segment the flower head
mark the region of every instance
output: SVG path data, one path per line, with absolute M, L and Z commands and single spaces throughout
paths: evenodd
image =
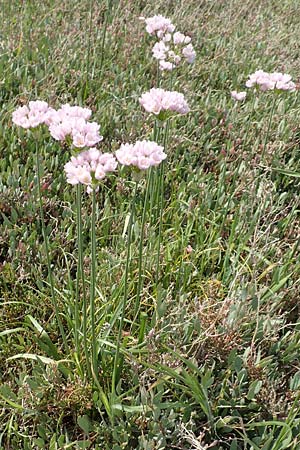
M 174 64 L 168 61 L 162 60 L 159 62 L 159 66 L 160 70 L 165 70 L 172 71 L 175 66 Z
M 159 60 L 159 68 L 162 70 L 171 70 L 178 66 L 184 58 L 189 64 L 193 63 L 196 57 L 196 53 L 191 43 L 191 38 L 187 36 L 180 32 L 176 32 L 172 35 L 167 33 L 163 39 L 155 44 L 152 49 L 153 57 Z
M 231 91 L 231 96 L 234 100 L 238 101 L 242 101 L 245 100 L 247 93 L 243 91 L 244 92 Z
M 188 63 L 193 63 L 196 57 L 196 53 L 191 43 L 182 49 L 182 53 Z
M 140 170 L 145 170 L 152 166 L 157 166 L 168 156 L 163 152 L 164 148 L 156 143 L 157 142 L 142 140 L 144 141 L 138 141 L 134 144 L 122 144 L 119 150 L 116 151 L 116 157 L 119 162 L 123 165 L 128 166 L 132 166 Z
M 46 122 L 49 126 L 50 133 L 53 138 L 60 141 L 64 141 L 69 136 L 71 137 L 73 146 L 76 148 L 92 147 L 104 138 L 99 133 L 100 126 L 95 122 L 87 122 L 91 115 L 91 110 L 77 106 L 72 106 L 66 104 L 56 111 L 52 109 L 47 112 Z
M 274 90 L 295 91 L 296 87 L 295 83 L 291 81 L 291 76 L 287 74 L 283 74 L 279 72 L 269 73 L 263 71 L 263 70 L 259 70 L 249 75 L 249 78 L 246 83 L 246 87 L 250 88 L 253 87 L 258 86 L 261 91 Z
M 170 33 L 174 31 L 175 27 L 172 23 L 170 19 L 165 17 L 161 15 L 155 15 L 155 16 L 148 18 L 144 19 L 144 20 L 146 24 L 146 31 L 151 35 L 155 35 L 159 38 L 161 39 L 166 33 Z
M 76 157 L 73 156 L 69 162 L 65 164 L 64 168 L 67 178 L 67 182 L 74 185 L 80 183 L 87 186 L 87 192 L 90 193 L 93 189 L 97 189 L 97 182 L 105 178 L 108 172 L 114 171 L 117 166 L 117 162 L 114 156 L 109 153 L 102 153 L 95 148 L 91 148 L 81 153 Z
M 13 123 L 26 129 L 34 128 L 41 124 L 45 123 L 46 118 L 49 108 L 48 103 L 44 101 L 36 100 L 38 101 L 30 101 L 28 106 L 25 105 L 18 108 L 13 112 L 12 117 Z
M 152 49 L 153 57 L 156 59 L 160 60 L 164 60 L 167 58 L 168 54 L 169 47 L 166 45 L 164 41 L 159 41 L 154 45 Z
M 154 114 L 160 116 L 161 119 L 163 119 L 163 113 L 174 113 L 185 114 L 189 112 L 189 107 L 184 97 L 184 95 L 175 91 L 166 91 L 163 89 L 157 88 L 153 88 L 148 92 L 144 93 L 140 98 L 139 101 L 146 111 Z

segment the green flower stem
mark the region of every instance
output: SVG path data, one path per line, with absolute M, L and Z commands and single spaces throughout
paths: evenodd
M 125 272 L 124 287 L 123 299 L 121 307 L 121 315 L 118 333 L 117 340 L 116 351 L 114 360 L 114 364 L 112 378 L 112 396 L 115 396 L 117 380 L 117 375 L 121 368 L 119 364 L 119 360 L 121 341 L 124 321 L 128 296 L 128 282 L 129 272 L 131 257 L 131 245 L 132 229 L 134 212 L 137 194 L 138 182 L 136 180 L 133 198 L 131 203 L 130 214 L 128 229 L 126 260 Z
M 75 333 L 75 337 L 77 345 L 79 345 L 80 326 L 79 311 L 79 305 L 81 304 L 80 297 L 80 280 L 82 284 L 82 327 L 84 352 L 85 356 L 88 374 L 90 377 L 90 370 L 88 345 L 87 336 L 87 308 L 86 287 L 84 269 L 83 243 L 82 240 L 82 214 L 81 209 L 82 187 L 79 182 L 77 185 L 76 199 L 77 225 L 77 236 L 78 258 L 76 292 L 75 315 L 75 325 L 76 329 Z
M 276 93 L 273 93 L 273 101 L 269 118 L 268 126 L 264 141 L 263 149 L 261 157 L 261 159 L 262 161 L 265 155 L 267 144 L 271 127 L 271 125 L 273 118 L 275 108 L 277 99 L 277 97 Z
M 54 309 L 56 318 L 62 339 L 66 350 L 68 351 L 68 345 L 65 332 L 60 318 L 58 305 L 57 303 L 54 284 L 53 275 L 51 267 L 51 260 L 50 256 L 49 247 L 48 237 L 45 225 L 44 213 L 43 208 L 43 203 L 41 189 L 41 170 L 39 150 L 40 145 L 38 137 L 36 140 L 36 156 L 37 178 L 38 198 L 40 214 L 40 219 L 42 228 L 42 232 L 44 243 L 46 255 L 48 275 L 51 293 L 52 302 Z
M 83 96 L 83 101 L 85 101 L 88 95 L 89 85 L 89 79 L 90 63 L 91 43 L 92 23 L 94 8 L 94 0 L 90 0 L 89 18 L 88 37 L 88 46 L 87 50 L 86 67 L 85 79 L 84 83 L 83 92 L 82 98 Z
M 146 220 L 146 216 L 148 208 L 149 198 L 149 192 L 151 176 L 151 171 L 148 171 L 147 175 L 146 184 L 146 189 L 143 210 L 141 228 L 139 247 L 138 266 L 138 281 L 136 297 L 134 311 L 134 323 L 138 313 L 140 305 L 141 290 L 143 285 L 142 270 L 142 261 L 144 241 L 144 231 Z
M 150 221 L 151 227 L 157 220 L 158 213 L 157 208 L 158 200 L 158 173 L 160 172 L 151 167 L 150 171 L 150 178 L 149 182 L 150 186 L 149 194 L 150 198 Z M 161 122 L 157 119 L 155 119 L 153 133 L 153 141 L 154 141 L 158 143 L 160 138 L 161 124 Z
M 251 120 L 255 109 L 256 97 L 257 96 L 253 95 L 252 105 L 251 107 L 250 116 L 248 120 L 246 131 L 244 138 L 244 144 L 243 148 L 247 143 L 248 138 L 251 122 Z
M 159 89 L 160 86 L 160 73 L 159 62 L 157 59 L 156 72 L 156 84 Z
M 92 365 L 91 369 L 94 378 L 98 379 L 97 354 L 97 348 L 95 328 L 95 299 L 96 277 L 97 266 L 96 251 L 96 193 L 93 189 L 92 196 L 92 207 L 91 230 L 91 269 L 90 292 L 90 320 L 91 326 L 92 348 Z
M 159 219 L 158 242 L 158 246 L 156 266 L 156 285 L 157 287 L 159 277 L 160 255 L 161 242 L 162 234 L 162 223 L 164 203 L 164 174 L 165 160 L 160 165 L 159 172 L 159 176 L 158 191 L 160 195 L 159 208 Z M 163 143 L 164 151 L 166 152 L 170 124 L 168 119 L 165 124 Z

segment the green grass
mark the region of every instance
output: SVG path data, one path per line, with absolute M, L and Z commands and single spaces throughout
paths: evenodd
M 1 6 L 0 59 L 0 300 L 0 450 L 61 449 L 131 449 L 296 450 L 300 448 L 299 391 L 300 387 L 299 256 L 300 219 L 299 186 L 299 91 L 277 97 L 272 118 L 273 95 L 267 93 L 256 98 L 250 91 L 245 103 L 234 105 L 229 93 L 231 89 L 243 90 L 248 74 L 258 69 L 289 72 L 297 82 L 299 70 L 299 6 L 297 0 L 228 0 L 190 0 L 174 2 L 115 1 L 3 1 Z M 42 98 L 55 107 L 66 102 L 90 107 L 104 137 L 101 149 L 114 152 L 121 143 L 153 137 L 153 120 L 139 107 L 138 96 L 157 84 L 156 66 L 151 56 L 152 43 L 138 17 L 159 13 L 170 17 L 181 31 L 190 34 L 197 53 L 195 65 L 181 68 L 173 75 L 172 88 L 184 93 L 192 110 L 188 115 L 171 120 L 164 173 L 164 206 L 161 221 L 158 207 L 147 208 L 142 246 L 140 242 L 146 181 L 139 182 L 133 218 L 131 260 L 127 280 L 125 274 L 129 215 L 135 186 L 130 178 L 113 176 L 96 195 L 96 245 L 97 265 L 94 328 L 98 368 L 97 383 L 86 377 L 84 352 L 76 352 L 74 326 L 77 261 L 76 220 L 76 189 L 66 183 L 63 168 L 70 154 L 45 134 L 39 148 L 42 164 L 42 198 L 58 307 L 67 338 L 67 349 L 56 322 L 49 281 L 36 184 L 35 142 L 26 132 L 12 125 L 11 113 L 18 105 Z M 83 268 L 89 290 L 90 262 L 91 197 L 85 196 L 82 205 Z M 136 305 L 140 251 L 143 256 L 143 273 L 138 315 Z M 119 350 L 117 346 L 125 281 L 128 292 Z M 167 89 L 170 81 L 168 74 L 159 81 Z M 112 389 L 112 375 L 115 371 L 116 390 Z M 93 335 L 89 321 L 87 333 Z M 160 243 L 159 270 L 157 252 Z M 118 351 L 118 365 L 113 364 Z

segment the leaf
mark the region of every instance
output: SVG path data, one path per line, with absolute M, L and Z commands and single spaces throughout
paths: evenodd
M 79 450 L 80 449 L 84 450 L 89 448 L 91 444 L 91 441 L 89 440 L 81 440 L 83 441 L 78 441 L 76 442 L 76 446 Z
M 12 407 L 16 409 L 20 409 L 22 410 L 24 409 L 23 406 L 17 403 L 17 397 L 11 389 L 6 385 L 2 385 L 0 388 L 0 397 L 8 404 Z
M 30 315 L 27 315 L 26 318 L 30 321 L 34 328 L 37 332 L 38 333 L 37 340 L 42 349 L 48 354 L 48 356 L 52 357 L 56 360 L 60 358 L 59 354 L 56 347 L 55 346 L 52 342 L 49 336 L 45 330 L 39 323 L 35 318 Z
M 51 438 L 49 445 L 49 450 L 57 450 L 56 439 L 56 434 L 55 432 Z
M 130 218 L 130 214 L 127 214 L 124 222 L 124 226 L 122 234 L 122 235 L 123 240 L 126 234 Z
M 262 386 L 262 381 L 260 380 L 255 380 L 250 384 L 247 396 L 248 401 L 249 400 L 253 400 L 260 390 Z
M 131 413 L 142 412 L 146 412 L 151 410 L 151 408 L 146 405 L 129 406 L 120 404 L 115 404 L 111 407 L 114 409 L 122 411 Z
M 21 327 L 17 327 L 17 328 L 5 330 L 1 332 L 0 331 L 0 336 L 4 336 L 17 332 L 21 331 L 25 331 L 25 329 Z
M 54 360 L 50 358 L 38 355 L 28 353 L 24 353 L 22 354 L 18 354 L 11 357 L 7 358 L 7 361 L 17 359 L 29 359 L 37 361 L 40 361 L 46 364 L 57 364 L 57 361 Z
M 294 375 L 290 380 L 290 389 L 293 390 L 298 390 L 300 386 L 300 371 L 299 371 L 294 374 Z
M 266 300 L 273 296 L 276 292 L 282 288 L 293 274 L 294 273 L 290 273 L 290 274 L 283 278 L 276 284 L 275 284 L 269 288 L 267 290 L 262 296 L 261 298 L 262 300 Z
M 89 433 L 92 429 L 92 424 L 88 416 L 86 415 L 82 415 L 77 418 L 77 423 L 84 432 L 85 434 L 89 434 Z
M 294 172 L 290 170 L 286 169 L 276 168 L 272 168 L 272 170 L 274 170 L 284 175 L 290 176 L 293 177 L 300 178 L 300 173 L 298 172 Z

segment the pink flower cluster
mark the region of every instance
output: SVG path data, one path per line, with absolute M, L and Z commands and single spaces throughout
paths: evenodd
M 115 170 L 117 166 L 117 162 L 114 156 L 109 153 L 102 153 L 95 148 L 91 148 L 81 153 L 75 157 L 73 156 L 69 162 L 65 164 L 64 168 L 67 178 L 67 182 L 73 185 L 81 183 L 87 186 L 87 192 L 90 193 L 93 189 L 97 189 L 96 182 L 106 178 L 107 173 Z
M 192 45 L 190 42 L 191 38 L 179 32 L 176 32 L 172 35 L 168 33 L 163 38 L 163 39 L 155 44 L 152 49 L 153 57 L 159 61 L 159 68 L 162 70 L 172 70 L 179 65 L 183 58 L 189 63 L 193 63 L 195 59 L 196 54 Z
M 161 40 L 155 44 L 152 49 L 153 57 L 159 60 L 159 68 L 162 70 L 173 70 L 184 59 L 189 63 L 193 63 L 196 57 L 196 53 L 191 42 L 191 38 L 180 32 L 175 32 L 175 27 L 168 18 L 159 15 L 144 19 L 146 26 L 146 30 L 149 34 L 158 36 L 157 37 Z
M 146 24 L 146 31 L 151 35 L 156 35 L 160 40 L 165 34 L 166 33 L 171 33 L 175 30 L 175 26 L 171 23 L 171 20 L 161 15 L 156 15 L 154 16 L 146 19 L 141 17 L 140 19 L 144 21 Z
M 263 71 L 263 70 L 259 70 L 254 73 L 250 75 L 246 83 L 246 87 L 250 88 L 258 86 L 261 91 L 275 90 L 290 91 L 295 91 L 296 87 L 295 83 L 291 81 L 291 76 L 287 74 L 283 74 L 279 72 L 269 73 Z
M 247 93 L 243 91 L 244 92 L 238 92 L 234 90 L 235 91 L 231 91 L 231 96 L 234 100 L 238 101 L 242 101 L 245 100 Z
M 45 123 L 46 121 L 47 114 L 49 110 L 49 106 L 47 102 L 38 100 L 36 101 L 30 101 L 28 106 L 25 105 L 18 108 L 14 111 L 12 115 L 12 119 L 13 123 L 25 129 L 34 128 L 40 125 Z
M 57 110 L 51 109 L 48 114 L 47 122 L 51 136 L 56 140 L 63 141 L 69 136 L 72 138 L 72 144 L 77 148 L 92 147 L 103 139 L 99 132 L 100 126 L 95 122 L 88 122 L 88 120 L 91 116 L 91 110 L 87 108 L 83 108 L 78 106 L 71 106 L 68 103 Z
M 142 140 L 144 141 L 138 141 L 134 144 L 122 144 L 119 150 L 116 151 L 116 157 L 119 162 L 123 165 L 128 166 L 133 166 L 140 170 L 145 170 L 152 166 L 157 166 L 168 156 L 163 152 L 164 148 L 156 143 L 157 142 Z
M 148 92 L 144 93 L 139 100 L 140 103 L 144 108 L 147 112 L 152 113 L 156 115 L 161 115 L 165 112 L 184 114 L 188 113 L 190 109 L 184 97 L 184 95 L 175 91 L 167 91 L 163 89 L 159 88 L 153 88 Z
M 99 133 L 100 126 L 95 122 L 88 122 L 92 113 L 90 109 L 77 106 L 71 106 L 67 103 L 57 110 L 50 107 L 47 102 L 41 101 L 31 101 L 28 106 L 19 107 L 12 115 L 12 119 L 15 124 L 24 128 L 34 128 L 42 124 L 48 125 L 50 134 L 53 138 L 60 141 L 65 141 L 67 137 L 71 136 L 73 147 L 78 148 L 91 147 L 101 141 L 102 137 Z
M 155 142 L 143 140 L 145 141 L 138 141 L 134 144 L 122 144 L 115 156 L 109 153 L 102 153 L 94 147 L 82 152 L 75 157 L 73 156 L 69 162 L 65 164 L 64 168 L 67 178 L 67 182 L 73 185 L 79 184 L 84 184 L 88 193 L 98 189 L 98 182 L 104 179 L 108 173 L 116 170 L 117 165 L 117 161 L 121 164 L 127 166 L 132 166 L 139 170 L 145 170 L 151 167 L 157 166 L 168 156 L 163 152 L 164 148 Z

